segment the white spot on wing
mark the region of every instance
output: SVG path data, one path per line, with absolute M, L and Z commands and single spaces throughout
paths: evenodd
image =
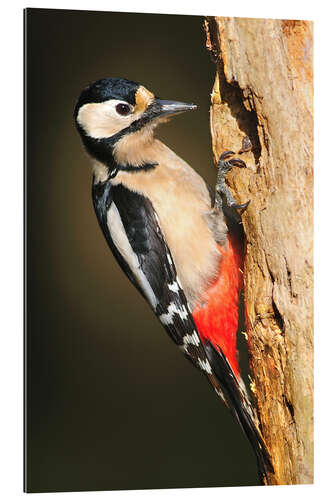
M 200 340 L 196 332 L 194 331 L 192 335 L 188 334 L 183 337 L 183 340 L 184 344 L 192 344 L 196 346 L 199 346 L 200 344 Z
M 150 303 L 155 310 L 157 304 L 157 300 L 148 280 L 147 279 L 140 266 L 138 259 L 131 246 L 128 239 L 116 205 L 113 202 L 107 214 L 107 224 L 112 239 L 116 247 L 129 266 Z
M 168 288 L 172 291 L 174 292 L 178 292 L 179 290 L 179 286 L 177 282 L 178 281 L 174 281 L 172 284 L 168 284 Z
M 208 361 L 209 360 L 202 361 L 199 357 L 198 360 L 197 359 L 199 365 L 202 370 L 209 374 L 212 374 L 212 370 L 210 365 Z
M 165 325 L 172 324 L 173 322 L 173 315 L 176 314 L 182 319 L 187 319 L 188 315 L 188 313 L 185 307 L 183 305 L 181 308 L 176 306 L 176 304 L 172 303 L 168 306 L 167 312 L 159 316 L 160 321 Z
M 173 266 L 173 262 L 169 253 L 167 253 L 167 259 L 170 265 Z
M 219 389 L 215 388 L 215 390 L 218 395 L 223 401 L 223 402 L 228 406 L 225 398 L 222 391 L 220 390 L 222 389 Z

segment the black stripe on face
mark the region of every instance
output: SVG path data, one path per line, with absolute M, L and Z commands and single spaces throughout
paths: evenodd
M 154 101 L 148 107 L 141 117 L 133 122 L 132 124 L 110 137 L 99 139 L 94 138 L 89 136 L 76 120 L 76 125 L 81 137 L 83 143 L 86 150 L 93 158 L 107 166 L 110 172 L 114 172 L 117 170 L 134 171 L 150 170 L 155 167 L 158 163 L 145 163 L 139 166 L 121 165 L 117 163 L 114 157 L 114 148 L 117 142 L 125 136 L 139 131 L 155 119 L 161 114 L 161 105 Z
M 115 145 L 120 139 L 126 135 L 137 132 L 147 125 L 149 123 L 160 116 L 162 112 L 162 107 L 157 101 L 153 101 L 139 118 L 131 123 L 129 126 L 121 130 L 112 136 L 106 138 L 98 139 L 90 137 L 80 125 L 76 122 L 78 130 L 82 138 L 85 145 L 105 143 L 109 149 L 115 146 Z
M 85 148 L 89 155 L 101 163 L 108 167 L 110 176 L 113 177 L 120 171 L 135 172 L 152 170 L 159 164 L 155 162 L 146 162 L 140 165 L 120 164 L 115 160 L 114 153 L 114 147 L 116 143 L 125 133 L 121 135 L 119 133 L 109 138 L 101 139 L 96 139 L 87 135 L 81 127 L 77 125 Z
M 156 162 L 152 163 L 144 163 L 138 166 L 135 166 L 127 164 L 123 166 L 118 166 L 118 170 L 120 171 L 131 172 L 135 173 L 136 172 L 146 171 L 153 170 L 159 164 Z

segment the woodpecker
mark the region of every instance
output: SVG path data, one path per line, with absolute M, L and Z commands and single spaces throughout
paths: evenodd
M 253 410 L 247 396 L 237 360 L 236 335 L 238 324 L 239 295 L 242 288 L 243 246 L 243 230 L 238 209 L 244 210 L 248 203 L 237 205 L 225 182 L 226 173 L 234 166 L 245 167 L 244 161 L 233 157 L 234 153 L 228 150 L 221 156 L 218 166 L 218 178 L 215 193 L 189 165 L 153 135 L 155 127 L 178 113 L 196 109 L 194 104 L 159 99 L 142 85 L 122 78 L 104 78 L 86 87 L 79 96 L 74 111 L 75 122 L 85 149 L 92 161 L 93 176 L 92 195 L 95 212 L 105 238 L 114 256 L 128 278 L 150 305 L 168 334 L 193 364 L 205 375 L 215 391 L 237 419 L 252 445 L 257 460 L 259 475 L 263 483 L 268 481 L 267 471 L 273 472 L 271 460 L 260 432 L 255 423 Z

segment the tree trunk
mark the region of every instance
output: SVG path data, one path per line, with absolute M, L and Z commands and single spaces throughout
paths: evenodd
M 213 151 L 216 162 L 224 150 L 240 151 L 244 137 L 249 137 L 253 150 L 239 153 L 247 165 L 246 169 L 234 168 L 228 175 L 228 182 L 238 203 L 252 201 L 242 216 L 246 237 L 246 257 L 244 275 L 244 288 L 247 330 L 254 395 L 261 429 L 274 463 L 275 474 L 270 475 L 270 484 L 301 484 L 313 482 L 313 109 L 312 66 L 312 23 L 303 21 L 289 21 L 214 17 L 205 21 L 208 47 L 217 65 L 217 73 L 211 100 L 211 128 Z

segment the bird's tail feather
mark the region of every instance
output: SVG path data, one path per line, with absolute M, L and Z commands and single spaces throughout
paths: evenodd
M 268 472 L 273 473 L 274 469 L 272 463 L 271 458 L 260 432 L 255 423 L 252 408 L 245 392 L 241 387 L 233 372 L 229 363 L 221 350 L 217 351 L 215 347 L 209 342 L 204 346 L 208 358 L 221 388 L 222 393 L 221 396 L 240 424 L 244 432 L 247 436 L 252 446 L 257 459 L 258 471 L 260 479 L 263 484 L 269 484 Z

